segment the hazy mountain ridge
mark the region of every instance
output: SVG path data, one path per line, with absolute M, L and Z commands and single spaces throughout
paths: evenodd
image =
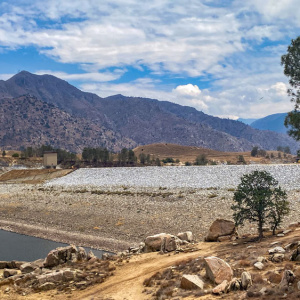
M 269 115 L 263 118 L 261 118 L 251 123 L 251 127 L 262 130 L 269 130 L 281 133 L 286 133 L 288 130 L 288 128 L 284 126 L 284 121 L 287 115 L 287 113 L 279 113 L 275 114 Z
M 94 94 L 83 92 L 63 80 L 50 75 L 36 75 L 23 71 L 6 81 L 0 81 L 0 97 L 13 98 L 26 94 L 30 94 L 43 101 L 56 106 L 56 108 L 68 113 L 73 118 L 80 118 L 89 124 L 95 126 L 95 137 L 91 136 L 82 140 L 82 146 L 78 140 L 75 144 L 78 149 L 90 142 L 90 146 L 97 146 L 99 132 L 103 133 L 101 141 L 105 140 L 105 145 L 111 149 L 118 149 L 122 147 L 132 147 L 143 144 L 158 143 L 172 143 L 205 147 L 222 151 L 244 151 L 249 150 L 255 145 L 268 150 L 275 149 L 280 145 L 289 146 L 294 153 L 299 147 L 297 143 L 286 135 L 254 129 L 240 122 L 227 119 L 222 119 L 210 116 L 191 107 L 181 106 L 171 102 L 135 97 L 127 97 L 120 95 L 116 95 L 105 98 L 101 98 Z M 63 140 L 64 135 L 57 131 L 55 136 L 57 145 L 66 145 L 68 150 L 72 144 L 66 144 Z M 22 120 L 22 115 L 15 116 Z M 5 139 L 7 144 L 10 139 Z M 84 130 L 80 135 L 84 136 Z

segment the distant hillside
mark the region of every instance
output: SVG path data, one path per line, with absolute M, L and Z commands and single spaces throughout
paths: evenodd
M 236 163 L 239 161 L 239 156 L 242 154 L 247 163 L 266 163 L 275 162 L 279 163 L 288 162 L 294 161 L 292 155 L 288 155 L 285 159 L 282 155 L 282 159 L 278 158 L 279 151 L 268 151 L 269 157 L 274 156 L 271 160 L 264 157 L 252 157 L 250 151 L 244 152 L 225 152 L 217 151 L 205 148 L 193 146 L 185 146 L 174 144 L 154 144 L 139 146 L 133 149 L 137 157 L 142 153 L 148 156 L 148 154 L 154 158 L 164 159 L 171 156 L 174 160 L 179 159 L 180 163 L 190 162 L 194 162 L 197 156 L 204 154 L 208 160 L 218 162 L 229 163 L 227 162 Z
M 171 143 L 203 147 L 223 151 L 242 151 L 251 150 L 254 145 L 267 149 L 276 149 L 278 145 L 289 146 L 294 153 L 299 147 L 298 143 L 286 135 L 277 133 L 258 130 L 237 121 L 213 117 L 193 108 L 179 105 L 170 102 L 151 99 L 128 97 L 117 95 L 105 98 L 101 98 L 94 94 L 82 92 L 65 81 L 49 75 L 36 75 L 23 71 L 6 81 L 0 81 L 0 98 L 14 98 L 22 95 L 29 94 L 44 102 L 51 104 L 61 111 L 68 113 L 71 118 L 85 120 L 89 126 L 96 126 L 95 136 L 92 129 L 88 131 L 88 136 L 83 132 L 82 144 L 86 145 L 90 140 L 91 146 L 102 145 L 104 140 L 106 145 L 112 149 L 117 149 L 124 147 L 155 143 Z M 50 140 L 55 141 L 57 145 L 67 145 L 68 149 L 76 147 L 82 148 L 79 138 L 75 143 L 66 143 L 63 136 L 57 135 Z M 102 139 L 98 138 L 97 130 L 102 130 Z M 82 129 L 73 125 L 77 131 Z M 18 117 L 22 119 L 22 114 Z M 21 139 L 17 140 L 21 143 Z
M 262 130 L 269 130 L 281 133 L 286 133 L 288 129 L 284 126 L 284 122 L 285 118 L 287 115 L 287 113 L 276 113 L 278 114 L 273 114 L 257 120 L 250 124 L 252 126 L 251 127 Z
M 81 152 L 84 146 L 102 146 L 117 150 L 120 150 L 123 145 L 130 147 L 136 145 L 131 141 L 123 138 L 119 135 L 110 130 L 100 127 L 94 123 L 84 119 L 72 116 L 52 105 L 41 101 L 33 97 L 25 96 L 10 99 L 0 99 L 0 147 L 17 149 L 21 146 L 38 146 L 44 144 L 49 144 L 54 147 L 58 147 L 70 150 L 76 152 Z

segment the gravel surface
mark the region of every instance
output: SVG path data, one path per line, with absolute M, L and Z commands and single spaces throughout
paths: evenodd
M 51 181 L 46 184 L 48 186 L 94 186 L 103 187 L 116 186 L 147 187 L 188 188 L 186 187 L 197 188 L 209 188 L 213 187 L 222 188 L 232 188 L 237 186 L 240 182 L 240 178 L 243 174 L 252 172 L 254 170 L 265 170 L 271 173 L 274 178 L 278 180 L 280 185 L 287 190 L 300 189 L 300 166 L 295 164 L 293 165 L 235 165 L 184 167 L 155 167 L 133 168 L 102 168 L 80 169 L 64 177 L 58 178 Z
M 57 241 L 78 244 L 91 247 L 113 251 L 123 250 L 144 240 L 146 236 L 164 232 L 175 234 L 182 231 L 191 230 L 194 234 L 197 240 L 202 240 L 206 234 L 212 222 L 217 218 L 232 219 L 231 206 L 235 187 L 239 183 L 241 175 L 255 170 L 267 170 L 277 179 L 282 187 L 288 191 L 288 200 L 290 201 L 291 213 L 284 221 L 283 227 L 292 222 L 300 221 L 300 165 L 256 165 L 254 166 L 220 166 L 198 167 L 170 167 L 91 169 L 80 169 L 64 177 L 50 181 L 43 185 L 5 184 L 0 184 L 0 227 L 21 233 L 47 238 Z M 247 224 L 241 232 L 256 232 L 256 224 Z

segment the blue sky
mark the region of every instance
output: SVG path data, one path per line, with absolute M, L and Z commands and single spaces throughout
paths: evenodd
M 37 74 L 52 74 L 69 82 L 82 90 L 95 93 L 102 97 L 120 93 L 127 96 L 145 97 L 170 101 L 183 105 L 192 106 L 206 113 L 217 116 L 233 118 L 258 118 L 269 114 L 290 111 L 293 107 L 286 94 L 288 80 L 283 74 L 280 58 L 285 52 L 292 38 L 296 38 L 300 31 L 300 6 L 298 0 L 250 0 L 216 1 L 208 0 L 154 0 L 150 1 L 128 0 L 38 0 L 22 0 L 6 1 L 0 0 L 0 79 L 6 80 L 21 70 L 25 70 Z

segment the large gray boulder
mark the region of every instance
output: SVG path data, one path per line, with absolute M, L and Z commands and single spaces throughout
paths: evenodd
M 214 242 L 218 241 L 218 238 L 223 236 L 227 236 L 236 235 L 236 229 L 235 224 L 233 221 L 222 219 L 216 219 L 212 224 L 209 230 L 208 234 L 205 238 L 205 241 L 210 242 Z

